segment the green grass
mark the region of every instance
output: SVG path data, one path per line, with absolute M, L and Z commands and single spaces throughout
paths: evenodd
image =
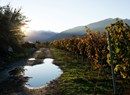
M 58 80 L 58 84 L 57 82 L 56 85 L 54 85 L 53 91 L 49 92 L 48 93 L 52 95 L 113 95 L 113 90 L 112 79 L 110 74 L 105 74 L 101 69 L 101 71 L 98 69 L 95 70 L 88 62 L 87 64 L 87 60 L 83 62 L 82 62 L 81 58 L 77 59 L 75 55 L 73 55 L 70 53 L 63 50 L 59 50 L 59 49 L 52 48 L 51 50 L 53 54 L 55 61 L 54 59 L 54 64 L 58 65 L 63 71 L 64 72 Z M 127 95 L 127 91 L 128 89 L 128 92 L 130 87 L 127 85 L 128 86 L 126 91 L 122 90 L 122 86 L 120 85 L 126 85 L 121 83 L 123 82 L 120 80 L 117 81 L 117 82 L 118 90 L 117 88 L 118 92 L 119 95 L 123 95 L 125 92 L 125 95 Z

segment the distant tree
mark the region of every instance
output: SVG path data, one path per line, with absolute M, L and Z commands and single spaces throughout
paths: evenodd
M 24 34 L 21 29 L 22 26 L 23 28 L 24 24 L 25 26 L 27 21 L 26 18 L 27 20 L 26 16 L 25 16 L 21 13 L 21 9 L 12 8 L 9 4 L 5 6 L 0 6 L 0 54 L 7 52 L 8 52 L 8 48 L 11 47 L 12 47 L 13 50 L 18 50 L 18 46 L 19 48 L 22 43 L 23 43 L 24 39 L 23 39 L 25 35 Z

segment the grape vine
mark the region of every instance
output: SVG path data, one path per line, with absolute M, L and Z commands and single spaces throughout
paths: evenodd
M 86 30 L 87 36 L 83 37 L 78 37 L 66 38 L 58 40 L 53 41 L 51 44 L 53 46 L 57 48 L 65 50 L 71 52 L 76 55 L 81 56 L 85 59 L 88 59 L 90 64 L 93 64 L 91 65 L 95 67 L 93 68 L 98 68 L 105 67 L 110 68 L 110 57 L 108 43 L 107 39 L 106 32 L 93 32 L 88 28 L 86 26 Z M 125 78 L 130 78 L 130 26 L 129 26 L 125 23 L 122 21 L 117 20 L 115 23 L 110 25 L 111 26 L 106 27 L 106 31 L 109 31 L 110 33 L 111 39 L 110 39 L 112 46 L 113 50 L 112 53 L 113 55 L 114 71 L 118 77 Z

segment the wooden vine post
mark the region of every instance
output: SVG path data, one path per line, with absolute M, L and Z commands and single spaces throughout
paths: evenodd
M 110 58 L 111 70 L 113 80 L 113 84 L 114 94 L 115 95 L 117 94 L 116 87 L 116 78 L 114 72 L 114 66 L 113 62 L 112 49 L 110 37 L 110 35 L 109 31 L 107 31 L 108 41 L 108 45 L 110 49 L 109 51 L 110 55 Z

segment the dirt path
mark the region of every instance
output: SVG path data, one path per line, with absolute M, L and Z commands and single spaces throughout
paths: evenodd
M 51 52 L 49 48 L 40 48 L 39 51 L 43 52 L 45 58 L 52 58 L 52 56 Z
M 0 89 L 0 95 L 46 95 L 46 92 L 49 87 L 50 86 L 54 86 L 51 84 L 48 86 L 42 88 L 36 89 L 30 89 L 23 87 L 25 86 L 20 87 L 12 87 L 14 86 L 13 83 L 14 82 L 18 80 L 15 79 L 13 82 L 12 79 L 11 78 L 11 82 L 9 78 L 10 78 L 8 72 L 17 67 L 22 66 L 28 65 L 27 63 L 28 59 L 29 58 L 22 60 L 21 60 L 10 65 L 9 68 L 8 68 L 4 70 L 0 73 L 0 86 L 1 84 Z M 40 56 L 40 58 L 52 58 L 52 56 L 51 52 L 49 48 L 41 48 L 33 54 L 33 55 L 31 56 L 36 58 Z M 39 54 L 43 53 L 42 54 L 42 55 Z M 17 85 L 18 86 L 17 83 L 15 86 Z

